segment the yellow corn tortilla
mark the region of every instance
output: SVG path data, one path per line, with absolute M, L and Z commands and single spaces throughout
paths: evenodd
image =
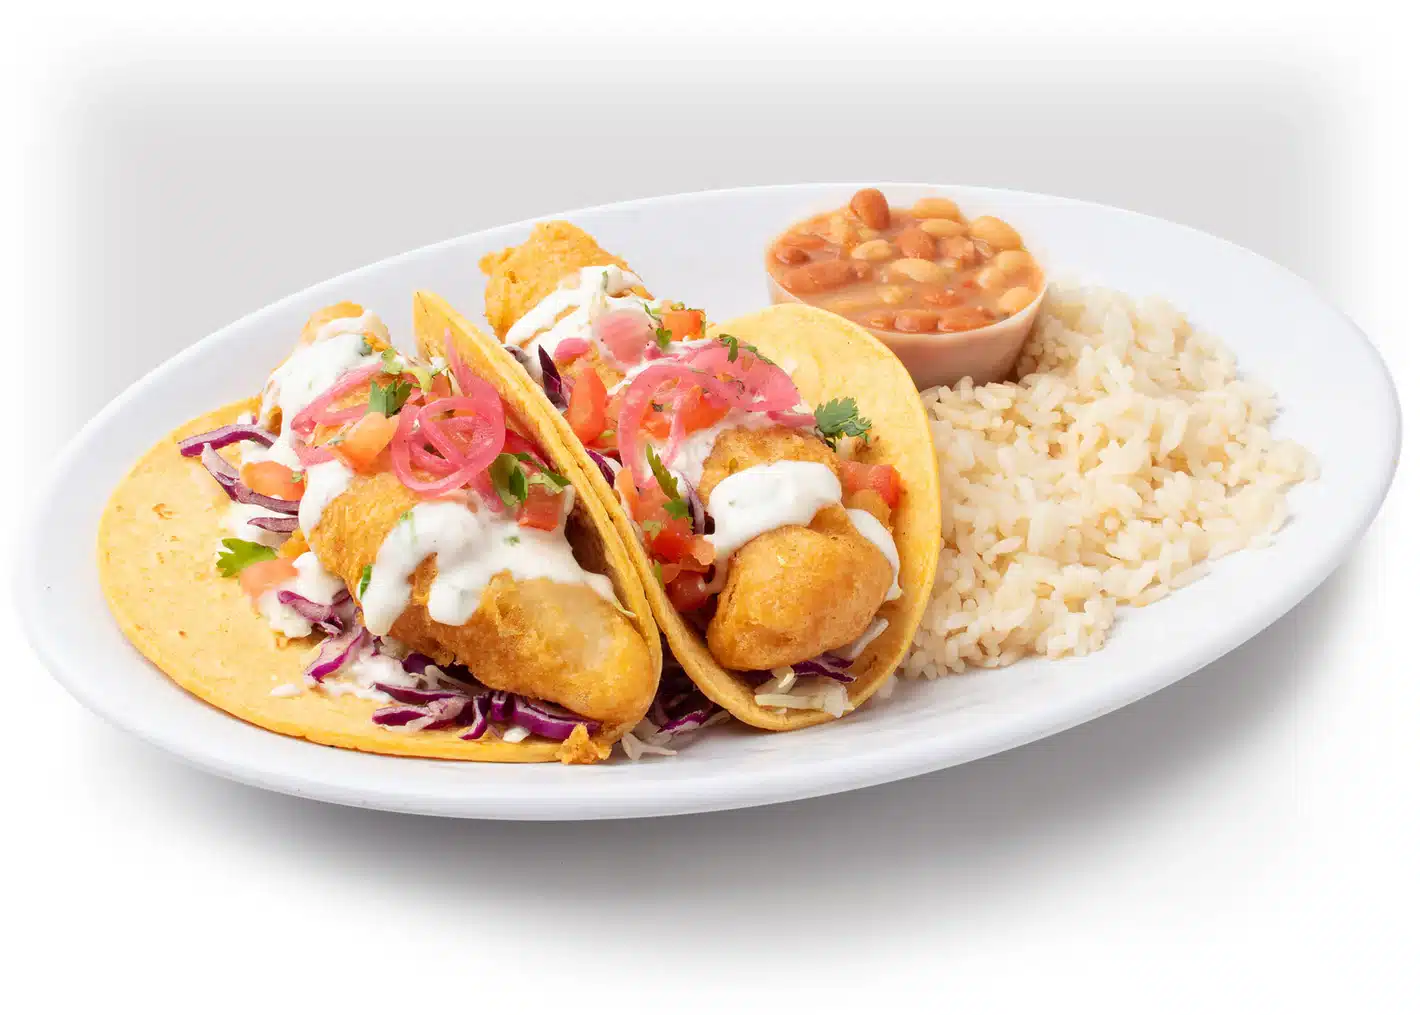
M 232 715 L 265 729 L 327 745 L 383 754 L 489 762 L 548 762 L 587 763 L 603 760 L 628 726 L 606 729 L 591 739 L 581 727 L 562 744 L 531 737 L 519 743 L 504 742 L 491 732 L 479 741 L 459 740 L 460 729 L 409 732 L 375 725 L 370 715 L 384 704 L 349 695 L 336 697 L 305 686 L 303 672 L 319 644 L 319 635 L 289 641 L 272 630 L 234 580 L 222 577 L 214 566 L 217 541 L 230 534 L 220 523 L 230 501 L 196 458 L 182 458 L 176 446 L 180 439 L 224 425 L 257 408 L 258 400 L 249 399 L 206 414 L 180 427 L 148 451 L 113 493 L 99 525 L 98 557 L 101 586 L 120 628 L 135 647 L 183 689 Z M 560 442 L 547 439 L 545 418 L 516 412 L 517 404 L 493 377 L 514 417 L 547 453 L 553 466 L 570 479 L 600 544 L 598 549 L 620 600 L 647 641 L 655 673 L 661 671 L 661 641 L 637 573 L 600 501 L 585 481 L 575 458 Z M 271 690 L 287 683 L 302 688 L 295 696 L 272 696 Z
M 707 329 L 710 334 L 730 334 L 755 347 L 791 374 L 805 402 L 813 406 L 840 396 L 856 398 L 860 413 L 872 421 L 871 441 L 857 456 L 861 462 L 895 465 L 903 480 L 903 496 L 893 515 L 893 536 L 899 552 L 902 596 L 879 610 L 890 626 L 867 646 L 852 668 L 856 678 L 847 690 L 854 709 L 870 698 L 900 664 L 929 602 L 941 546 L 939 477 L 927 418 L 911 376 L 894 354 L 866 330 L 830 312 L 801 304 L 782 304 Z M 714 660 L 703 638 L 673 606 L 655 576 L 652 564 L 618 498 L 561 414 L 546 399 L 539 384 L 494 340 L 454 313 L 436 295 L 420 294 L 457 326 L 451 328 L 461 356 L 485 377 L 500 376 L 505 399 L 537 406 L 556 429 L 556 440 L 577 451 L 583 474 L 600 495 L 639 572 L 654 613 L 672 651 L 692 679 L 708 697 L 743 722 L 766 730 L 787 731 L 830 721 L 835 716 L 819 710 L 790 710 L 780 713 L 754 702 L 755 679 L 726 670 Z M 443 354 L 420 344 L 426 356 Z

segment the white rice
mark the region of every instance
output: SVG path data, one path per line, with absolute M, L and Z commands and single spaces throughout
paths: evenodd
M 1101 647 L 1120 605 L 1144 606 L 1207 574 L 1208 562 L 1245 547 L 1265 546 L 1287 519 L 1286 490 L 1317 473 L 1313 458 L 1299 445 L 1269 433 L 1278 409 L 1270 389 L 1238 376 L 1234 357 L 1221 342 L 1193 330 L 1184 317 L 1160 299 L 1136 301 L 1116 291 L 1053 285 L 1018 366 L 1019 382 L 975 386 L 969 381 L 924 392 L 942 480 L 944 546 L 934 593 L 903 668 L 905 675 L 931 678 L 977 666 L 1002 667 L 1029 655 L 1081 655 Z

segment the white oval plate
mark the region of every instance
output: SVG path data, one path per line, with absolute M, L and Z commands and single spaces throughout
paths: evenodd
M 368 755 L 279 736 L 230 717 L 180 690 L 129 646 L 110 617 L 97 582 L 94 533 L 106 498 L 137 456 L 178 423 L 258 389 L 270 367 L 285 355 L 309 312 L 340 299 L 355 300 L 379 312 L 407 347 L 412 291 L 435 289 L 477 321 L 482 315 L 479 255 L 523 240 L 531 223 L 509 225 L 403 254 L 308 289 L 232 324 L 164 363 L 108 405 L 67 447 L 20 543 L 19 575 L 44 575 L 42 586 L 26 580 L 17 597 L 29 636 L 46 664 L 76 697 L 100 715 L 205 769 L 265 788 L 346 804 L 454 816 L 519 819 L 581 819 L 676 814 L 772 803 L 874 785 L 969 761 L 1058 732 L 1150 694 L 1235 648 L 1293 607 L 1335 568 L 1375 515 L 1391 480 L 1399 450 L 1399 412 L 1393 385 L 1378 355 L 1359 330 L 1297 277 L 1253 253 L 1194 230 L 1126 211 L 1053 197 L 976 187 L 885 186 L 894 205 L 934 192 L 954 197 L 968 212 L 997 214 L 1016 225 L 1050 271 L 1141 295 L 1161 294 L 1233 348 L 1244 372 L 1275 387 L 1284 411 L 1276 429 L 1308 446 L 1320 463 L 1321 479 L 1292 491 L 1293 519 L 1270 548 L 1228 556 L 1207 578 L 1144 610 L 1124 611 L 1102 652 L 1058 662 L 1039 660 L 929 683 L 901 683 L 895 696 L 831 724 L 777 736 L 716 727 L 676 757 L 584 767 L 482 765 Z M 860 185 L 817 184 L 676 195 L 566 213 L 642 272 L 652 290 L 705 308 L 722 320 L 765 304 L 761 251 L 768 238 L 797 218 L 841 203 Z

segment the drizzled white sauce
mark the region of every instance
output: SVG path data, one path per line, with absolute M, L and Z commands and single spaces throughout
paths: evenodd
M 293 562 L 297 576 L 263 593 L 257 600 L 257 608 L 273 629 L 290 638 L 310 636 L 313 629 L 311 622 L 290 606 L 280 602 L 279 591 L 288 591 L 320 605 L 330 605 L 345 588 L 344 583 L 337 577 L 325 570 L 313 552 L 309 551 L 298 556 Z
M 668 457 L 664 454 L 668 442 L 652 440 L 656 452 L 668 469 L 683 476 L 689 484 L 697 488 L 703 475 L 704 463 L 712 451 L 719 436 L 727 431 L 737 429 L 763 429 L 777 425 L 765 413 L 752 413 L 739 409 L 731 409 L 724 418 L 712 425 L 686 435 L 673 455 Z
M 898 581 L 900 570 L 899 554 L 891 534 L 876 517 L 866 510 L 849 508 L 847 512 L 850 520 L 859 533 L 876 547 L 887 559 L 892 567 L 892 583 L 884 601 L 890 602 L 900 597 L 903 592 Z
M 299 503 L 298 522 L 301 530 L 309 535 L 317 526 L 324 511 L 331 502 L 348 488 L 354 476 L 353 471 L 341 462 L 333 460 L 311 466 L 306 472 L 306 489 Z
M 542 577 L 569 584 L 585 584 L 615 605 L 617 601 L 609 578 L 587 572 L 576 562 L 561 526 L 550 532 L 521 527 L 514 521 L 486 510 L 473 511 L 467 504 L 453 501 L 437 501 L 418 504 L 387 535 L 372 566 L 370 580 L 360 600 L 366 627 L 375 635 L 384 635 L 408 605 L 411 575 L 423 560 L 433 554 L 437 573 L 430 589 L 427 611 L 434 621 L 455 626 L 465 624 L 475 611 L 484 588 L 494 576 L 506 570 L 516 581 Z
M 275 407 L 282 411 L 282 435 L 287 434 L 292 419 L 317 397 L 329 388 L 346 372 L 379 359 L 371 353 L 362 333 L 356 331 L 339 331 L 326 338 L 319 337 L 328 329 L 343 323 L 352 326 L 363 318 L 331 321 L 323 328 L 314 343 L 296 349 L 288 359 L 271 374 L 264 390 L 259 419 L 269 420 Z
M 643 309 L 654 304 L 628 291 L 642 282 L 637 275 L 616 265 L 584 267 L 579 273 L 566 279 L 560 287 L 547 295 L 512 326 L 505 336 L 505 343 L 522 346 L 531 356 L 529 369 L 535 378 L 542 378 L 537 350 L 542 347 L 551 357 L 563 339 L 578 337 L 594 341 L 592 325 L 602 316 L 615 310 L 627 308 Z M 619 362 L 601 343 L 595 342 L 602 358 L 613 363 Z
M 784 460 L 765 465 L 755 465 L 733 474 L 719 483 L 711 493 L 707 507 L 715 522 L 715 532 L 707 537 L 715 548 L 717 565 L 721 564 L 738 549 L 758 536 L 786 525 L 808 525 L 819 510 L 828 505 L 840 502 L 842 494 L 840 482 L 831 469 L 821 463 Z

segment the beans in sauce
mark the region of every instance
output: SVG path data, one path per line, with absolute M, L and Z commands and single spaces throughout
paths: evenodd
M 1024 310 L 1041 293 L 1043 273 L 1013 227 L 992 215 L 965 220 L 955 202 L 943 197 L 924 198 L 909 208 L 891 208 L 880 190 L 868 188 L 855 193 L 845 207 L 817 215 L 788 228 L 771 247 L 765 263 L 771 275 L 788 293 L 869 327 L 912 334 L 965 331 L 990 325 Z

